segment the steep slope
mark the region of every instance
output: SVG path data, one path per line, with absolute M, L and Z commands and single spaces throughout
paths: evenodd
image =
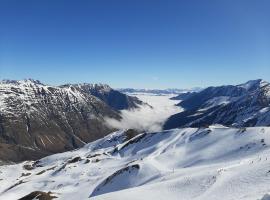
M 210 87 L 198 93 L 193 94 L 178 104 L 180 106 L 185 109 L 185 111 L 171 116 L 167 121 L 164 126 L 165 129 L 187 126 L 197 127 L 210 125 L 216 123 L 231 126 L 270 126 L 270 84 L 261 80 L 254 80 L 240 85 L 232 86 Z
M 104 100 L 93 95 L 83 87 L 74 86 L 56 87 L 48 86 L 34 80 L 25 80 L 21 81 L 4 81 L 0 83 L 0 145 L 1 151 L 0 156 L 0 160 L 17 161 L 28 159 L 36 159 L 45 155 L 69 150 L 83 146 L 86 143 L 102 137 L 114 130 L 105 123 L 104 118 L 107 117 L 118 120 L 122 118 L 116 108 L 120 108 L 119 106 L 111 106 L 107 104 L 111 99 Z M 130 104 L 125 104 L 122 108 L 131 108 L 140 102 L 121 94 L 123 98 L 125 97 Z M 107 91 L 101 91 L 104 95 Z M 115 105 L 115 98 L 112 104 Z M 94 90 L 98 91 L 99 87 Z
M 165 200 L 214 200 L 218 199 L 231 200 L 244 200 L 265 199 L 270 191 L 269 186 L 270 177 L 269 173 L 270 157 L 270 131 L 270 127 L 240 128 L 228 128 L 220 126 L 212 126 L 208 128 L 185 128 L 153 133 L 144 133 L 133 137 L 125 131 L 119 131 L 114 133 L 74 151 L 53 155 L 34 162 L 24 162 L 20 164 L 0 167 L 0 198 L 14 200 L 30 194 L 40 193 L 58 197 L 58 199 L 70 199 L 117 200 L 121 199 L 142 200 L 146 199 Z

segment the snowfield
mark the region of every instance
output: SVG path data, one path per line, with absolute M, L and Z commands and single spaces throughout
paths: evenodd
M 215 200 L 219 199 L 234 200 L 269 200 L 270 186 L 270 127 L 240 128 L 229 128 L 217 125 L 206 128 L 187 128 L 141 134 L 133 137 L 125 131 L 119 131 L 86 145 L 81 149 L 49 156 L 35 162 L 31 161 L 13 165 L 0 167 L 0 199 L 18 199 L 34 191 L 50 192 L 59 199 L 77 200 L 81 199 L 104 200 L 143 200 L 147 199 L 164 200 Z
M 180 112 L 184 109 L 176 105 L 181 101 L 177 100 L 171 100 L 170 98 L 176 96 L 172 94 L 168 94 L 160 95 L 148 93 L 127 93 L 127 95 L 136 97 L 148 104 L 144 105 L 138 105 L 139 108 L 130 110 L 122 110 L 121 112 L 122 120 L 118 120 L 110 118 L 106 119 L 107 123 L 113 127 L 119 129 L 136 129 L 142 131 L 161 131 L 164 123 L 172 115 Z

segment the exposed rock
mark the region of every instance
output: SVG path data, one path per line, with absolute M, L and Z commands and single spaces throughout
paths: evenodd
M 36 200 L 34 199 L 43 200 L 51 200 L 55 198 L 58 198 L 52 194 L 54 193 L 48 192 L 49 193 L 39 191 L 35 191 L 19 199 L 20 200 Z

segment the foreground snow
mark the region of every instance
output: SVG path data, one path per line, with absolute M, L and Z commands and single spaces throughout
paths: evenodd
M 159 200 L 185 200 L 194 199 L 199 200 L 238 199 L 268 199 L 270 176 L 270 127 L 263 127 L 235 129 L 218 126 L 203 129 L 191 128 L 177 129 L 154 133 L 145 133 L 131 138 L 123 131 L 116 132 L 104 138 L 89 144 L 82 148 L 74 151 L 53 155 L 36 162 L 25 162 L 20 164 L 0 167 L 0 199 L 17 199 L 34 191 L 51 192 L 60 199 L 83 199 L 104 200 L 119 200 L 123 199 L 136 200 L 154 199 Z

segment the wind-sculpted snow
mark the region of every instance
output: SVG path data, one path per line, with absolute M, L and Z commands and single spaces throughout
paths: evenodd
M 117 191 L 125 189 L 132 187 L 134 187 L 134 179 L 138 178 L 139 175 L 138 174 L 140 167 L 137 163 L 136 165 L 134 165 L 128 166 L 117 171 L 105 179 L 101 184 L 97 186 L 90 196 L 90 197 L 99 195 L 113 191 Z M 114 184 L 117 183 L 119 184 Z
M 82 148 L 68 152 L 49 156 L 37 161 L 29 161 L 14 165 L 0 166 L 0 199 L 7 199 L 14 200 L 30 194 L 45 194 L 55 196 L 59 199 L 68 199 L 119 200 L 123 199 L 138 200 L 152 199 L 159 200 L 214 200 L 218 199 L 241 200 L 268 199 L 270 191 L 269 187 L 270 179 L 270 127 L 240 128 L 231 128 L 215 125 L 208 128 L 191 128 L 175 129 L 166 131 L 140 134 L 126 131 L 119 131 L 86 145 Z

